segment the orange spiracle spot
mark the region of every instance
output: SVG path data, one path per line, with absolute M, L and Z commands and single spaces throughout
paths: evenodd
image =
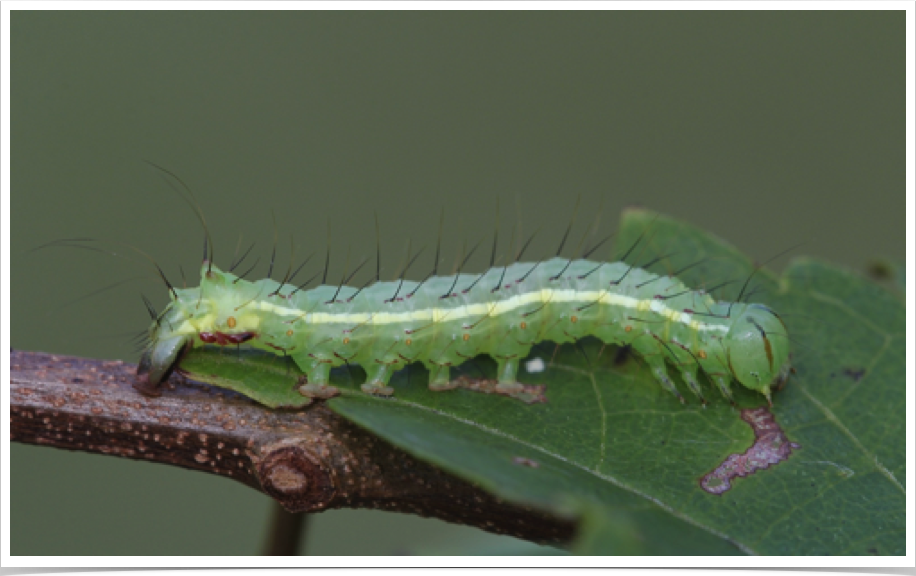
M 697 351 L 697 356 L 702 359 L 706 359 L 707 358 L 707 354 L 704 349 L 703 351 L 702 349 Z
M 632 330 L 632 326 L 628 325 L 624 327 L 625 332 L 631 332 Z
M 350 339 L 347 337 L 345 337 L 342 342 L 344 343 L 342 344 L 348 344 L 350 343 Z
M 468 341 L 470 339 L 470 335 L 468 334 L 464 334 L 463 336 L 463 340 L 466 341 Z
M 526 329 L 527 327 L 527 323 L 525 322 L 521 322 L 520 324 L 520 328 L 522 329 Z
M 407 339 L 405 342 L 405 344 L 409 346 L 410 345 L 412 344 L 412 340 L 411 339 Z
M 574 315 L 570 317 L 570 321 L 573 323 L 575 323 L 578 321 L 578 317 Z
M 235 328 L 237 324 L 236 320 L 235 318 L 231 316 L 227 318 L 227 326 L 230 328 Z
M 286 335 L 288 336 L 292 336 L 294 333 L 292 329 L 288 330 L 287 329 Z

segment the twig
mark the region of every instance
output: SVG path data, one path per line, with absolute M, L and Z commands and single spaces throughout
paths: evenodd
M 237 394 L 192 383 L 169 383 L 161 398 L 147 398 L 132 389 L 135 366 L 117 361 L 104 361 L 11 350 L 11 437 L 13 441 L 170 464 L 231 478 L 272 496 L 289 512 L 314 512 L 332 508 L 374 508 L 420 514 L 542 543 L 568 543 L 576 529 L 573 522 L 556 518 L 541 511 L 508 503 L 416 459 L 341 418 L 321 403 L 299 411 L 268 410 Z
M 272 504 L 270 524 L 264 555 L 273 556 L 286 556 L 303 554 L 301 542 L 307 529 L 308 519 L 308 514 L 303 512 L 291 513 L 277 503 Z

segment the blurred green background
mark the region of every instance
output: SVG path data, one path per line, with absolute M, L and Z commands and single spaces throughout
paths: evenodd
M 54 239 L 90 236 L 129 243 L 153 255 L 175 282 L 195 280 L 203 236 L 193 214 L 144 159 L 177 173 L 194 190 L 215 238 L 217 263 L 228 264 L 240 238 L 256 241 L 261 263 L 253 275 L 264 276 L 275 228 L 280 236 L 277 278 L 286 269 L 293 232 L 299 259 L 326 246 L 327 226 L 332 227 L 332 279 L 339 279 L 352 245 L 351 266 L 375 252 L 374 213 L 380 219 L 385 279 L 395 276 L 409 237 L 428 248 L 412 272 L 420 278 L 430 269 L 441 209 L 446 210 L 442 267 L 450 269 L 463 241 L 486 240 L 469 270 L 486 266 L 498 198 L 503 250 L 517 222 L 525 235 L 544 225 L 528 254 L 535 258 L 553 252 L 579 194 L 582 199 L 579 233 L 603 204 L 602 232 L 611 232 L 622 207 L 640 204 L 705 227 L 761 261 L 804 241 L 796 251 L 862 270 L 873 256 L 905 256 L 905 12 L 83 12 L 15 11 L 11 19 L 12 241 L 13 281 L 12 347 L 134 361 L 127 334 L 149 324 L 140 291 L 162 306 L 166 292 L 131 250 L 114 246 L 126 259 L 71 249 L 29 250 Z M 261 549 L 270 505 L 268 498 L 225 479 L 152 464 L 14 444 L 12 448 L 12 554 L 256 554 Z M 379 512 L 342 510 L 314 516 L 305 548 L 313 554 L 527 553 L 540 551 L 536 546 L 433 520 Z M 77 300 L 98 289 L 135 276 L 143 277 L 96 296 Z

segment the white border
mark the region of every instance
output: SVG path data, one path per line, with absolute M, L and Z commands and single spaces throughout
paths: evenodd
M 3 154 L 2 175 L 3 197 L 3 349 L 7 351 L 3 361 L 3 391 L 0 395 L 3 399 L 3 412 L 6 416 L 2 419 L 3 452 L 3 567 L 9 566 L 10 547 L 10 385 L 10 325 L 10 277 L 12 273 L 10 269 L 10 85 L 10 12 L 8 6 L 4 6 L 2 17 L 3 52 L 0 64 L 3 69 Z
M 911 14 L 911 3 L 905 0 L 873 0 L 830 1 L 802 0 L 792 2 L 744 1 L 699 1 L 665 0 L 650 2 L 627 0 L 616 1 L 598 0 L 594 1 L 576 0 L 562 1 L 556 0 L 530 1 L 494 0 L 485 2 L 466 0 L 461 1 L 451 0 L 434 1 L 426 0 L 356 0 L 344 2 L 339 0 L 289 1 L 270 0 L 258 1 L 245 0 L 233 1 L 217 0 L 213 1 L 197 0 L 166 2 L 150 0 L 127 1 L 123 0 L 6 0 L 2 12 L 6 14 L 12 9 L 25 10 L 260 10 L 324 10 L 347 11 L 370 10 L 424 10 L 428 11 L 463 10 L 467 11 L 520 10 L 611 10 L 671 11 L 692 10 L 728 10 L 732 11 L 757 10 L 773 11 L 820 10 L 842 11 L 861 10 L 904 10 Z
M 914 11 L 912 2 L 718 2 L 539 2 L 535 3 L 511 2 L 329 2 L 181 2 L 29 2 L 8 0 L 2 3 L 2 118 L 2 161 L 0 175 L 2 186 L 3 257 L 2 346 L 9 351 L 10 333 L 10 101 L 10 10 L 132 10 L 293 9 L 376 10 L 380 9 L 439 10 L 593 10 L 600 9 L 681 10 L 686 8 L 714 10 L 906 10 L 907 84 L 906 142 L 907 160 L 907 343 L 914 343 L 914 243 L 916 239 L 914 159 L 916 152 L 914 143 L 914 57 L 916 53 Z M 541 568 L 621 566 L 652 566 L 674 568 L 729 566 L 752 568 L 805 567 L 866 568 L 913 567 L 916 536 L 913 498 L 914 476 L 909 474 L 907 484 L 907 557 L 834 558 L 816 557 L 757 557 L 753 558 L 667 557 L 628 558 L 622 557 L 291 557 L 10 557 L 9 418 L 4 417 L 0 423 L 2 427 L 2 566 L 7 567 L 213 567 L 286 567 L 301 566 L 334 568 L 347 567 L 534 567 Z M 914 351 L 909 348 L 907 356 L 907 437 L 908 463 L 913 463 L 914 413 Z M 9 386 L 4 385 L 1 392 L 4 414 L 9 414 Z M 8 352 L 2 364 L 3 382 L 10 382 Z

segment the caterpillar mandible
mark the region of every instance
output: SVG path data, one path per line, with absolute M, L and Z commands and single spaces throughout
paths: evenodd
M 762 394 L 771 402 L 771 391 L 784 385 L 790 370 L 787 328 L 775 311 L 761 304 L 717 301 L 705 291 L 691 289 L 673 276 L 657 275 L 625 263 L 560 258 L 492 267 L 484 273 L 429 277 L 420 283 L 403 280 L 376 283 L 360 288 L 326 285 L 307 290 L 268 278 L 252 282 L 217 267 L 205 254 L 198 287 L 170 289 L 171 301 L 149 327 L 149 343 L 140 361 L 136 389 L 153 396 L 187 349 L 206 344 L 225 346 L 246 343 L 275 354 L 289 356 L 307 376 L 297 390 L 308 398 L 329 398 L 340 392 L 328 383 L 331 369 L 346 363 L 362 365 L 368 375 L 361 391 L 378 395 L 394 394 L 388 383 L 393 373 L 413 362 L 421 362 L 429 372 L 429 389 L 439 392 L 457 387 L 450 378 L 450 368 L 484 353 L 497 363 L 497 392 L 531 402 L 531 398 L 517 378 L 518 366 L 534 345 L 546 340 L 566 344 L 590 335 L 608 344 L 628 346 L 645 360 L 658 384 L 685 402 L 669 375 L 667 363 L 676 368 L 691 391 L 706 403 L 696 374 L 701 369 L 732 404 L 731 381 Z

